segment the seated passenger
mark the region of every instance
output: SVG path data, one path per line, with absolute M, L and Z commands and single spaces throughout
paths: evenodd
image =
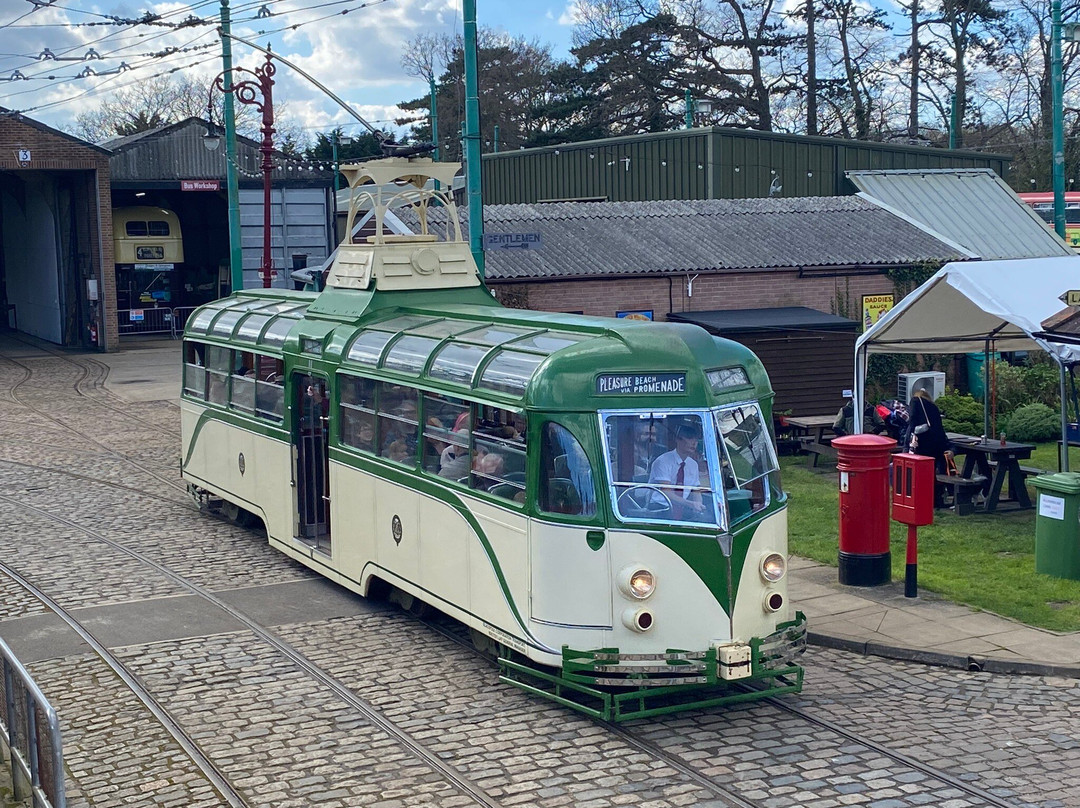
M 497 482 L 494 478 L 501 477 L 505 470 L 505 459 L 502 454 L 490 451 L 486 446 L 479 446 L 476 450 L 476 456 L 473 463 L 474 479 L 474 487 L 485 491 Z
M 470 434 L 466 429 L 455 433 L 466 445 L 447 444 L 440 454 L 439 476 L 448 479 L 458 480 L 468 475 L 469 467 L 469 453 L 467 445 Z
M 683 424 L 676 429 L 676 448 L 659 456 L 653 463 L 650 472 L 649 483 L 657 486 L 664 494 L 654 493 L 651 499 L 652 506 L 665 505 L 664 495 L 672 503 L 672 517 L 677 521 L 702 521 L 708 518 L 699 492 L 694 489 L 700 485 L 700 473 L 696 456 L 697 443 L 701 436 L 700 428 L 692 424 Z
M 410 457 L 410 453 L 405 441 L 399 439 L 391 442 L 387 448 L 383 453 L 384 457 L 396 463 L 407 463 Z

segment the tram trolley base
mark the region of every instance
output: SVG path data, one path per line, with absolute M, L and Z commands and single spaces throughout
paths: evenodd
M 560 673 L 513 660 L 505 650 L 498 660 L 501 681 L 604 721 L 618 722 L 697 709 L 702 709 L 759 700 L 802 690 L 804 669 L 791 661 L 805 649 L 805 618 L 800 614 L 795 622 L 765 641 L 756 640 L 751 643 L 754 660 L 751 674 L 730 682 L 711 675 L 671 677 L 680 684 L 665 684 L 665 677 L 643 679 L 641 685 L 635 687 L 633 678 L 624 679 L 616 686 L 608 676 L 595 676 L 591 682 L 583 674 L 590 663 L 581 662 L 583 657 L 595 656 L 595 673 L 601 673 L 612 653 L 611 648 L 589 653 L 564 649 L 564 667 Z M 667 653 L 676 663 L 669 672 L 698 673 L 703 661 L 710 672 L 717 670 L 715 649 L 700 655 L 702 660 L 683 661 L 687 653 L 674 651 Z M 773 653 L 779 644 L 786 646 L 781 653 Z M 782 633 L 784 642 L 778 642 Z

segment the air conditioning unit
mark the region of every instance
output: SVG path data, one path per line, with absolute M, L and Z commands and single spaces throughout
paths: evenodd
M 898 399 L 906 403 L 910 401 L 916 390 L 924 390 L 935 400 L 945 393 L 945 373 L 936 371 L 926 371 L 928 372 L 898 374 Z

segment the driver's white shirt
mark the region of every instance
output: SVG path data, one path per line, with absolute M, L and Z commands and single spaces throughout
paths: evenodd
M 677 450 L 671 450 L 656 458 L 651 468 L 649 480 L 649 484 L 662 484 L 673 487 L 678 473 L 678 469 L 683 460 L 679 455 Z M 686 456 L 685 460 L 682 489 L 677 493 L 684 499 L 688 498 L 692 489 L 700 485 L 700 477 L 698 463 L 695 457 L 691 454 Z

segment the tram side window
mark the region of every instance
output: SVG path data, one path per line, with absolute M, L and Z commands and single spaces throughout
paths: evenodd
M 422 467 L 426 472 L 461 482 L 467 482 L 470 468 L 469 444 L 471 428 L 470 403 L 460 398 L 425 392 L 423 402 L 424 426 L 423 430 L 424 444 Z
M 280 422 L 283 418 L 284 404 L 284 363 L 282 359 L 260 355 L 255 355 L 254 375 L 255 379 L 255 412 L 258 417 Z
M 184 343 L 184 382 L 183 389 L 185 394 L 201 400 L 205 399 L 206 383 L 205 354 L 205 346 L 201 343 L 188 341 Z
M 484 405 L 476 405 L 473 430 L 474 450 L 470 487 L 488 492 L 496 496 L 519 503 L 525 502 L 526 482 L 526 422 L 523 414 Z
M 369 452 L 375 452 L 375 426 L 376 422 L 375 399 L 375 390 L 376 384 L 374 380 L 349 376 L 339 376 L 341 427 L 341 441 L 345 444 Z
M 250 352 L 235 351 L 232 366 L 230 398 L 230 407 L 248 413 L 253 413 L 255 409 L 255 395 L 254 354 Z
M 377 399 L 378 409 L 377 436 L 380 456 L 400 464 L 411 466 L 415 466 L 419 432 L 418 409 L 418 391 L 413 388 L 386 382 L 379 382 Z
M 207 400 L 214 404 L 225 405 L 227 401 L 229 377 L 231 370 L 231 349 L 208 345 L 205 348 L 205 353 L 207 372 Z
M 587 455 L 575 437 L 563 426 L 550 422 L 544 425 L 541 449 L 538 505 L 541 510 L 551 513 L 589 517 L 596 514 L 596 502 L 591 468 Z

